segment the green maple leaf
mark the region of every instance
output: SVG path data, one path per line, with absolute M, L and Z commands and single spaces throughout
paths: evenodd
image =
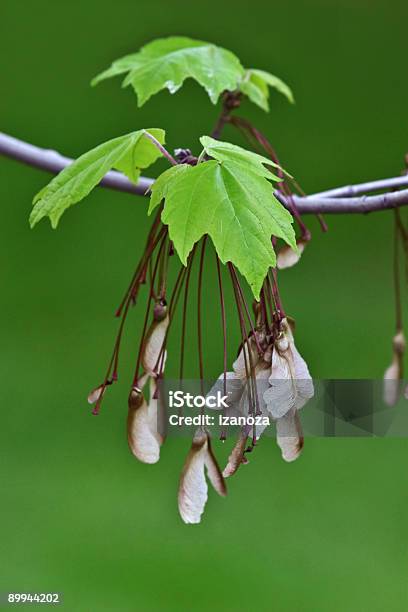
M 253 172 L 263 177 L 279 182 L 281 179 L 264 166 L 267 166 L 281 170 L 287 174 L 284 170 L 270 159 L 258 154 L 227 142 L 217 140 L 208 136 L 204 136 L 199 139 L 206 154 L 220 162 L 228 161 L 232 161 L 239 165 L 245 169 L 249 169 Z
M 56 228 L 59 220 L 65 210 L 88 195 L 93 188 L 98 185 L 106 173 L 113 168 L 122 172 L 132 181 L 136 183 L 140 175 L 140 170 L 149 166 L 162 155 L 150 139 L 145 135 L 147 131 L 163 145 L 165 141 L 165 132 L 157 127 L 147 130 L 141 130 L 110 140 L 85 153 L 62 171 L 36 195 L 33 202 L 34 206 L 30 216 L 30 222 L 31 228 L 46 215 L 50 218 L 52 227 Z
M 265 71 L 255 69 L 251 69 L 246 71 L 239 87 L 240 91 L 249 97 L 251 101 L 267 112 L 269 111 L 269 87 L 272 87 L 282 94 L 292 103 L 294 103 L 293 93 L 289 87 L 279 78 Z
M 244 70 L 237 57 L 231 52 L 213 44 L 184 37 L 170 37 L 153 41 L 146 45 L 137 53 L 126 56 L 114 62 L 110 68 L 99 75 L 91 82 L 94 85 L 107 78 L 122 74 L 128 73 L 124 81 L 123 86 L 131 85 L 137 94 L 139 107 L 143 105 L 151 96 L 166 88 L 172 93 L 177 92 L 187 78 L 192 78 L 205 88 L 211 100 L 215 104 L 223 90 L 236 90 L 244 74 Z
M 194 166 L 182 165 L 171 168 L 163 173 L 153 185 L 149 213 L 164 199 L 162 221 L 169 226 L 169 235 L 182 262 L 186 266 L 188 256 L 194 244 L 206 233 L 210 236 L 222 263 L 232 262 L 246 278 L 257 300 L 259 293 L 268 269 L 276 265 L 276 256 L 271 243 L 271 235 L 281 238 L 296 250 L 295 234 L 292 225 L 293 220 L 290 214 L 273 195 L 273 187 L 269 180 L 278 180 L 264 166 L 272 164 L 268 159 L 227 143 L 218 142 L 208 137 L 202 137 L 201 141 L 208 155 L 217 158 Z

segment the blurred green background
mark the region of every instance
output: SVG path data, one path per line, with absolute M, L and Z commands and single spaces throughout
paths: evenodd
M 402 439 L 310 439 L 299 462 L 285 465 L 273 440 L 265 437 L 246 468 L 230 481 L 227 501 L 211 493 L 202 525 L 194 527 L 182 525 L 176 506 L 177 480 L 189 445 L 188 439 L 168 439 L 162 451 L 162 460 L 156 466 L 139 465 L 128 452 L 125 436 L 128 385 L 143 314 L 142 302 L 133 311 L 127 330 L 124 369 L 120 383 L 110 390 L 99 418 L 91 418 L 85 395 L 103 376 L 116 329 L 113 313 L 142 249 L 148 224 L 144 199 L 100 189 L 65 215 L 57 232 L 46 221 L 30 232 L 27 221 L 32 197 L 48 180 L 48 175 L 12 161 L 1 159 L 2 238 L 0 242 L 2 449 L 1 555 L 0 592 L 62 592 L 64 608 L 71 611 L 230 611 L 239 609 L 324 612 L 401 611 L 407 609 L 407 483 L 408 443 Z M 235 51 L 244 64 L 270 70 L 285 79 L 295 90 L 296 107 L 272 93 L 270 116 L 247 103 L 240 110 L 269 135 L 285 164 L 309 193 L 338 185 L 399 174 L 408 145 L 407 0 L 290 0 L 286 2 L 166 2 L 86 0 L 66 2 L 3 0 L 0 20 L 2 68 L 2 131 L 73 157 L 103 141 L 141 127 L 166 127 L 169 147 L 186 146 L 197 152 L 197 137 L 210 131 L 217 113 L 199 86 L 189 82 L 178 95 L 159 94 L 140 110 L 130 89 L 122 92 L 117 80 L 90 89 L 89 80 L 113 60 L 157 36 L 180 34 L 215 42 Z M 380 378 L 390 359 L 393 312 L 391 268 L 392 248 L 392 215 L 383 215 L 326 218 L 331 231 L 323 235 L 314 219 L 309 220 L 314 237 L 299 266 L 282 274 L 281 286 L 285 304 L 297 322 L 297 343 L 316 378 Z M 208 281 L 205 306 L 207 374 L 217 375 L 222 366 L 217 288 L 214 282 Z M 194 341 L 189 342 L 191 376 L 197 367 Z M 223 463 L 230 447 L 214 446 Z

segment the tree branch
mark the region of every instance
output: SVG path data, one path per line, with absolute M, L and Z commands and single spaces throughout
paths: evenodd
M 366 213 L 396 208 L 408 205 L 408 174 L 403 176 L 333 189 L 305 197 L 294 196 L 295 204 L 301 214 L 335 214 Z M 0 154 L 37 168 L 54 173 L 58 173 L 73 161 L 52 150 L 42 149 L 0 132 Z M 125 175 L 115 171 L 109 171 L 100 183 L 101 186 L 132 194 L 145 195 L 154 181 L 150 178 L 141 177 L 136 185 L 129 181 Z M 394 190 L 386 193 L 372 196 L 352 197 L 385 189 Z M 282 194 L 275 192 L 277 197 L 283 205 L 290 208 L 290 204 Z M 394 191 L 402 186 L 407 188 L 399 191 Z
M 317 193 L 314 195 L 321 197 L 328 197 L 332 198 L 343 197 L 351 197 L 373 192 L 383 190 L 390 190 L 403 187 L 408 187 L 408 174 L 392 178 L 385 179 L 368 182 L 355 185 L 351 185 L 332 189 Z
M 72 163 L 72 159 L 65 157 L 53 150 L 45 149 L 40 148 L 0 132 L 0 154 L 11 158 L 37 168 L 56 174 Z M 102 186 L 121 191 L 135 194 L 144 195 L 153 183 L 153 179 L 141 177 L 136 185 L 129 181 L 126 176 L 121 173 L 114 171 L 109 171 L 100 183 Z
M 302 214 L 314 214 L 318 213 L 325 214 L 363 214 L 397 208 L 408 205 L 408 189 L 371 196 L 365 196 L 350 198 L 336 198 L 322 197 L 318 194 L 305 197 L 292 196 L 298 210 Z M 276 196 L 282 204 L 289 208 L 286 204 L 286 198 L 276 191 Z

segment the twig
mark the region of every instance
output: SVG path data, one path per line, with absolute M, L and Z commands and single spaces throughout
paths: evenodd
M 162 154 L 170 163 L 170 164 L 175 166 L 178 163 L 173 157 L 159 141 L 150 133 L 146 130 L 143 130 L 144 134 L 156 147 Z
M 321 197 L 352 197 L 383 190 L 389 190 L 397 188 L 406 187 L 408 188 L 408 174 L 401 176 L 379 180 L 358 184 L 341 187 L 332 189 L 317 193 L 314 195 Z
M 63 156 L 53 150 L 40 148 L 0 132 L 0 154 L 31 166 L 56 174 L 72 163 L 72 159 Z M 129 180 L 124 174 L 114 171 L 110 171 L 105 175 L 100 184 L 101 186 L 120 191 L 134 194 L 143 195 L 149 190 L 154 181 L 149 178 L 141 177 L 136 185 Z
M 305 214 L 315 214 L 319 213 L 330 214 L 366 213 L 397 208 L 408 204 L 408 175 L 370 182 L 357 185 L 339 188 L 305 197 L 294 196 L 293 199 L 300 213 Z M 60 171 L 73 161 L 68 158 L 64 157 L 55 151 L 38 148 L 0 132 L 0 154 L 14 159 L 34 167 L 56 173 Z M 146 195 L 155 180 L 145 177 L 141 177 L 136 185 L 129 181 L 125 175 L 115 171 L 109 171 L 100 183 L 101 186 L 132 194 Z M 389 188 L 394 188 L 407 187 L 405 190 L 372 196 L 352 197 L 347 197 L 347 194 L 361 194 Z M 276 192 L 276 197 L 290 210 L 290 203 L 280 194 Z
M 408 205 L 408 189 L 399 191 L 372 196 L 365 196 L 349 198 L 336 198 L 322 197 L 319 195 L 313 195 L 306 197 L 293 196 L 294 201 L 299 211 L 303 214 L 321 213 L 326 214 L 351 214 L 376 212 L 388 209 L 394 209 Z M 286 200 L 282 198 L 281 194 L 275 193 L 276 197 L 287 207 Z

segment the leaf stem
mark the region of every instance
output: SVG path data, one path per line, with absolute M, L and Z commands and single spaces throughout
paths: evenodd
M 246 330 L 245 321 L 242 306 L 242 294 L 241 296 L 237 276 L 232 263 L 228 262 L 228 266 L 233 286 L 237 308 L 241 329 L 241 335 L 243 338 L 243 343 L 242 348 L 244 356 L 244 360 L 247 380 L 248 384 L 248 395 L 250 406 L 250 412 L 253 414 L 259 414 L 259 404 L 256 380 L 255 366 L 253 362 L 253 356 L 250 344 L 250 338 Z M 255 440 L 255 426 L 254 424 L 253 444 Z M 248 352 L 249 372 L 246 356 Z M 254 336 L 255 341 L 257 342 L 256 336 Z
M 180 358 L 180 371 L 179 375 L 180 385 L 181 387 L 184 371 L 184 364 L 185 342 L 186 329 L 187 317 L 187 309 L 191 274 L 194 257 L 196 250 L 196 244 L 195 244 L 189 258 L 187 265 L 188 267 L 183 300 L 182 325 L 181 337 Z
M 279 159 L 274 149 L 268 139 L 256 128 L 248 121 L 240 117 L 230 117 L 230 122 L 234 127 L 241 128 L 259 144 L 264 152 L 265 152 L 277 166 L 277 173 L 282 182 L 278 187 L 286 198 L 289 206 L 289 209 L 295 218 L 299 226 L 301 233 L 301 238 L 306 241 L 309 241 L 311 237 L 310 231 L 303 221 L 295 204 L 292 193 L 289 186 L 287 184 L 284 173 L 282 170 Z
M 116 311 L 115 316 L 119 317 L 129 294 L 131 293 L 134 300 L 135 296 L 135 289 L 138 285 L 140 281 L 140 277 L 143 273 L 143 269 L 146 265 L 147 261 L 150 261 L 150 257 L 158 242 L 161 238 L 166 229 L 163 227 L 157 232 L 160 222 L 162 208 L 161 206 L 155 218 L 146 241 L 145 250 L 137 266 L 127 290 L 119 306 Z
M 259 343 L 255 330 L 246 300 L 235 269 L 234 265 L 230 264 L 231 275 L 232 273 L 234 278 L 241 301 L 244 307 L 254 340 L 258 351 L 258 354 L 261 355 L 264 353 Z
M 228 123 L 230 119 L 230 114 L 232 111 L 240 106 L 241 96 L 239 92 L 230 92 L 226 91 L 223 96 L 222 106 L 221 111 L 214 128 L 211 133 L 211 137 L 215 139 L 219 139 L 226 123 Z
M 401 290 L 400 281 L 399 258 L 399 250 L 400 234 L 397 215 L 395 210 L 394 215 L 394 248 L 393 269 L 394 281 L 395 303 L 396 333 L 397 332 L 401 331 L 403 326 L 402 319 Z
M 168 336 L 177 306 L 186 274 L 187 268 L 182 265 L 177 276 L 172 292 L 170 300 L 168 312 L 169 316 L 169 322 L 156 364 L 154 369 L 157 373 L 158 378 L 161 378 L 163 373 L 165 353 L 167 344 Z
M 219 290 L 220 297 L 221 313 L 222 324 L 223 338 L 223 392 L 224 396 L 227 395 L 227 386 L 226 382 L 227 378 L 227 328 L 225 307 L 225 303 L 221 272 L 220 263 L 217 253 L 215 252 Z M 224 428 L 221 433 L 221 439 L 224 440 L 226 439 L 226 432 Z M 222 411 L 225 413 L 225 410 Z
M 408 229 L 404 225 L 402 221 L 400 213 L 397 208 L 395 211 L 397 223 L 405 256 L 405 275 L 407 288 L 408 290 Z
M 271 272 L 268 272 L 269 279 L 271 287 L 273 299 L 275 303 L 276 308 L 279 319 L 285 318 L 286 316 L 281 300 L 277 280 L 277 272 L 274 267 Z
M 151 141 L 163 155 L 163 156 L 167 158 L 169 162 L 173 165 L 177 165 L 177 162 L 173 157 L 157 139 L 151 134 L 146 130 L 144 130 L 144 134 L 147 138 L 151 140 Z
M 197 159 L 197 165 L 204 161 L 205 156 L 206 154 L 205 149 L 203 149 L 200 154 L 198 158 Z
M 197 319 L 198 341 L 198 353 L 199 367 L 201 390 L 202 395 L 204 395 L 204 379 L 203 381 L 204 373 L 203 362 L 202 339 L 201 312 L 202 281 L 204 261 L 205 249 L 206 245 L 207 235 L 205 235 L 203 239 L 201 252 L 200 259 L 199 269 L 198 286 L 198 294 L 197 299 L 198 303 L 197 310 Z
M 212 132 L 211 133 L 211 137 L 215 139 L 219 139 L 223 130 L 224 127 L 228 120 L 229 111 L 223 106 L 222 110 L 214 128 Z
M 161 253 L 165 243 L 167 235 L 167 230 L 163 237 L 162 237 L 155 263 L 151 281 L 150 289 L 148 298 L 148 302 L 144 321 L 142 334 L 138 352 L 137 360 L 134 375 L 133 381 L 133 385 L 137 385 L 138 379 L 139 370 L 142 358 L 142 351 L 143 353 L 146 337 L 145 339 L 151 305 L 154 293 L 154 285 L 156 277 L 161 256 Z

